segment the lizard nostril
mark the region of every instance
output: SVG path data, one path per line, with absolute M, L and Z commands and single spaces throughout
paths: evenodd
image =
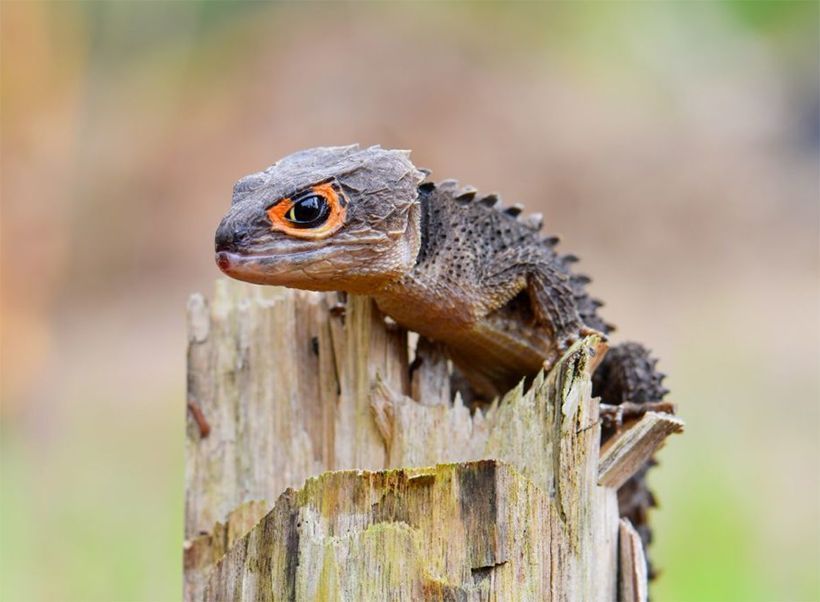
M 241 243 L 247 240 L 249 236 L 250 231 L 247 226 L 240 225 L 235 227 L 233 234 L 233 239 L 235 243 Z

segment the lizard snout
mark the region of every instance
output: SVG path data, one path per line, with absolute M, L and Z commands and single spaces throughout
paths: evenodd
M 215 251 L 220 252 L 224 251 L 231 252 L 241 251 L 241 247 L 249 237 L 249 228 L 243 225 L 235 225 L 228 222 L 223 222 L 217 229 L 215 237 Z

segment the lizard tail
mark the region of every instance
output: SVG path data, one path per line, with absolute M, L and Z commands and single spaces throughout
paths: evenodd
M 593 375 L 593 394 L 601 398 L 602 402 L 611 405 L 619 405 L 624 403 L 641 404 L 660 401 L 669 391 L 661 385 L 665 375 L 656 370 L 657 359 L 652 358 L 648 350 L 638 343 L 623 343 L 609 349 L 601 364 Z M 621 516 L 629 519 L 641 536 L 645 550 L 652 539 L 652 534 L 648 521 L 649 510 L 657 505 L 656 500 L 646 483 L 646 472 L 657 463 L 652 458 L 618 490 L 619 511 Z M 604 441 L 615 434 L 616 428 L 606 426 L 601 433 Z M 650 579 L 654 577 L 652 566 L 647 560 Z

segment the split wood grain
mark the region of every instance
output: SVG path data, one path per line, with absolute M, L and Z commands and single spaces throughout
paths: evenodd
M 621 519 L 619 530 L 620 569 L 619 576 L 619 594 L 618 598 L 620 602 L 648 602 L 648 569 L 645 554 L 640 536 L 628 519 Z
M 597 402 L 591 398 L 590 374 L 606 349 L 596 336 L 577 342 L 547 375 L 541 374 L 526 388 L 523 383 L 484 411 L 472 412 L 458 398 L 451 402 L 448 362 L 437 345 L 421 340 L 411 371 L 407 332 L 387 323 L 369 299 L 256 286 L 221 280 L 211 303 L 197 294 L 189 302 L 188 394 L 190 407 L 187 434 L 185 550 L 185 599 L 192 600 L 213 599 L 415 599 L 419 591 L 446 597 L 456 593 L 470 599 L 495 599 L 614 600 L 617 588 L 619 523 L 615 488 L 598 485 L 600 427 Z M 484 508 L 489 499 L 495 500 L 497 517 Z

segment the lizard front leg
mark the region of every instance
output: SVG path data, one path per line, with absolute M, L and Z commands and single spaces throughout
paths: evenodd
M 583 323 L 569 275 L 545 264 L 537 264 L 528 272 L 527 287 L 533 312 L 537 320 L 549 330 L 559 353 L 563 352 L 580 337 L 597 332 Z
M 526 293 L 529 317 L 532 330 L 544 332 L 544 339 L 551 342 L 544 350 L 543 364 L 548 367 L 573 343 L 581 337 L 593 333 L 603 334 L 585 324 L 579 311 L 578 292 L 571 280 L 571 275 L 562 270 L 556 260 L 552 261 L 539 255 L 532 257 L 522 256 L 519 249 L 511 249 L 505 253 L 499 254 L 490 265 L 481 286 L 492 303 L 484 312 L 489 313 L 498 309 L 510 302 L 522 292 Z M 518 321 L 526 321 L 522 315 Z

